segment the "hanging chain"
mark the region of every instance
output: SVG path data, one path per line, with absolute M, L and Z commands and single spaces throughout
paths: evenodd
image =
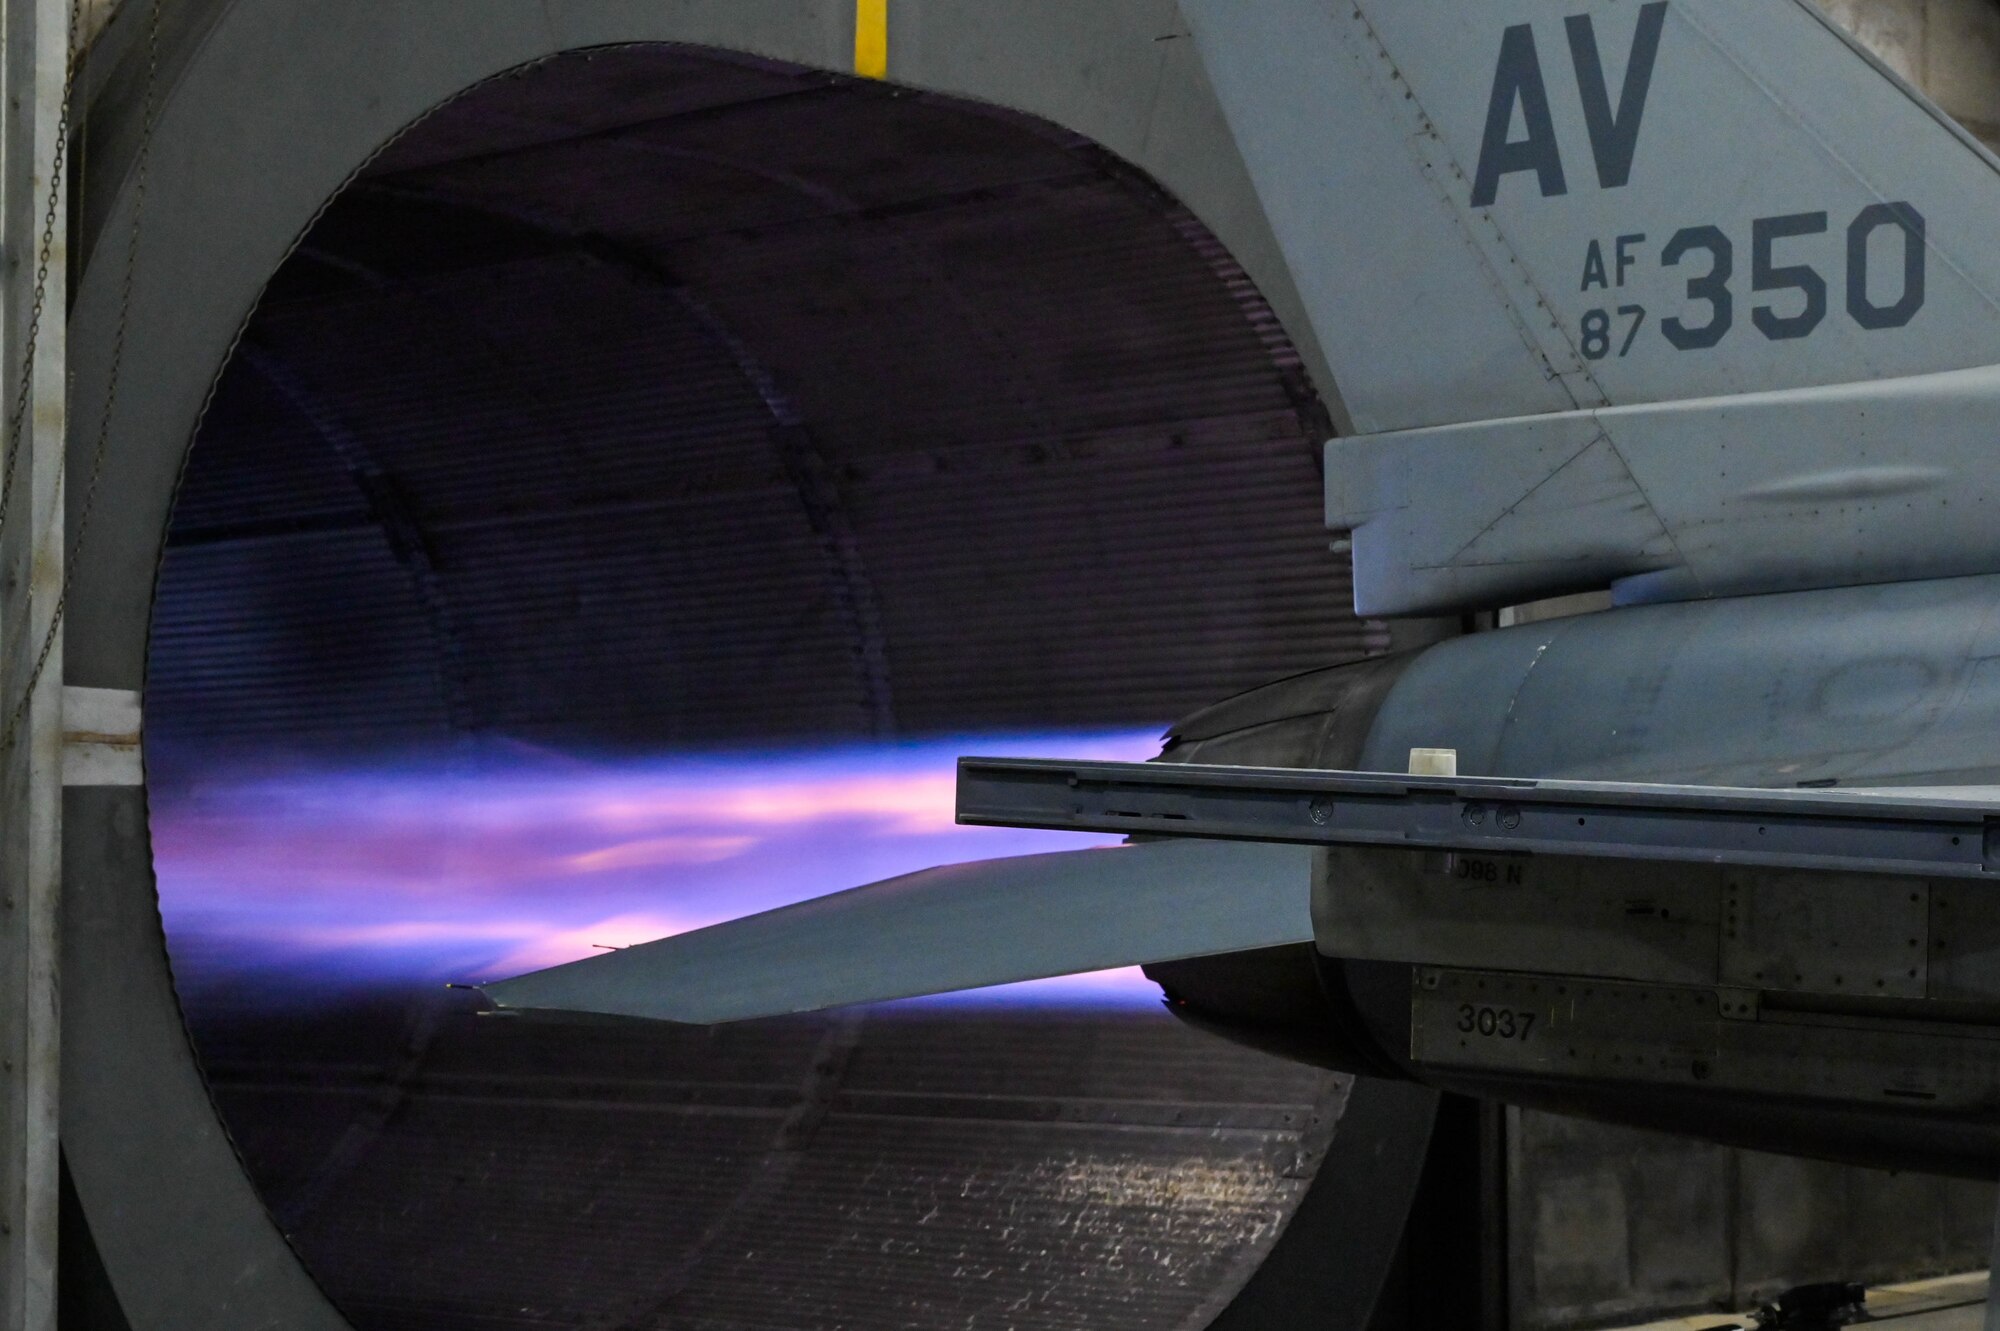
M 127 239 L 118 312 L 107 369 L 105 397 L 93 443 L 92 460 L 73 544 L 64 565 L 64 574 L 50 621 L 24 689 L 0 736 L 0 752 L 11 750 L 51 656 L 65 615 L 76 567 L 80 562 L 93 517 L 117 399 L 136 274 L 154 118 L 161 0 L 150 0 L 141 130 L 134 168 L 133 210 Z M 64 86 L 64 108 L 59 121 L 57 147 L 32 310 L 22 389 L 12 420 L 4 475 L 0 475 L 0 532 L 4 530 L 28 400 L 36 336 L 43 307 L 46 278 L 50 260 L 69 116 L 69 102 L 79 61 L 74 48 L 81 0 L 73 0 L 71 11 L 71 56 Z
M 4 529 L 14 491 L 13 481 L 31 396 L 34 370 L 61 200 L 61 188 L 67 154 L 71 103 L 78 63 L 77 45 L 80 33 L 82 0 L 73 0 L 69 12 L 68 50 L 39 253 L 23 355 L 19 392 L 8 419 L 4 469 L 0 469 L 0 531 Z

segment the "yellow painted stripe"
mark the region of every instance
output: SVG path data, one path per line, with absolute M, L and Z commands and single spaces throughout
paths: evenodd
M 856 0 L 855 53 L 854 57 L 855 71 L 860 76 L 879 79 L 886 78 L 888 67 L 888 0 Z

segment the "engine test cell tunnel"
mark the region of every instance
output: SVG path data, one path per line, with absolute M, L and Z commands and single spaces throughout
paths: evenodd
M 1237 258 L 1269 251 L 1221 126 L 1188 63 L 1148 36 L 1144 72 L 1167 91 L 1138 142 L 1116 86 L 1101 106 L 1038 105 L 940 69 L 973 103 L 815 72 L 763 52 L 829 65 L 851 29 L 763 21 L 753 5 L 711 20 L 580 18 L 553 41 L 538 12 L 499 10 L 478 51 L 444 21 L 384 8 L 310 42 L 324 68 L 243 60 L 295 42 L 304 8 L 241 3 L 182 16 L 154 159 L 114 451 L 98 502 L 115 515 L 79 558 L 68 679 L 107 689 L 137 686 L 152 618 L 148 740 L 156 780 L 222 756 L 421 751 L 471 734 L 620 749 L 1158 721 L 1242 686 L 1378 645 L 1344 608 L 1349 594 L 1319 526 L 1314 451 L 1328 424 L 1294 344 Z M 65 1139 L 81 1214 L 132 1325 L 232 1324 L 335 1324 L 244 1183 L 180 1033 L 150 898 L 142 792 L 82 787 L 68 792 L 68 874 L 91 887 L 69 921 L 72 1050 Z M 1260 1184 L 1171 1235 L 1143 1324 L 1205 1324 L 1268 1249 L 1326 1137 L 1305 1131 L 1345 1098 L 1326 1078 L 1237 1058 L 1164 1024 L 1138 1032 L 1086 1022 L 1062 1032 L 991 1025 L 996 1062 L 1025 1040 L 1047 1067 L 1042 1099 L 1059 1106 L 1136 1073 L 1155 1119 L 1198 1100 L 1237 1124 L 1191 1152 L 1186 1132 L 1156 1133 L 1157 1168 L 1253 1149 Z M 926 1068 L 933 1092 L 968 1089 L 937 1070 L 943 1034 L 909 1027 L 858 1036 L 852 1067 Z M 74 324 L 81 400 L 99 383 L 116 300 L 86 265 Z M 739 1048 L 764 1078 L 807 1087 L 827 1030 L 811 1024 Z M 320 1242 L 368 1280 L 412 1275 L 378 1261 L 396 1235 L 355 1236 L 321 1211 Z M 398 1140 L 378 1122 L 335 1119 L 363 1158 L 313 1205 L 366 1194 L 367 1148 Z M 887 1147 L 850 1141 L 821 1157 L 823 1203 Z M 104 116 L 89 161 L 108 182 L 131 163 L 131 124 Z M 597 1281 L 607 1325 L 650 1314 L 662 1293 Z M 285 1149 L 237 1109 L 243 1147 L 260 1170 Z M 86 240 L 120 237 L 129 196 L 84 220 Z M 372 1306 L 369 1324 L 437 1323 L 440 1307 Z M 1100 1316 L 1123 1293 L 1113 1282 L 1050 1307 Z M 436 57 L 365 72 L 341 61 L 388 48 Z M 1101 44 L 1097 21 L 1057 20 L 1051 41 Z M 311 1260 L 315 1232 L 294 1198 L 278 1202 Z M 135 73 L 128 61 L 97 95 L 115 108 Z M 474 1282 L 475 1295 L 522 1303 L 520 1284 Z M 860 1280 L 857 1306 L 913 1295 Z M 373 100 L 324 92 L 356 77 L 380 85 Z M 168 500 L 198 418 L 201 428 L 168 526 Z M 738 51 L 624 44 L 639 38 L 712 42 Z M 521 1270 L 503 1250 L 471 1243 L 495 1269 Z M 1069 129 L 983 103 L 1053 112 Z

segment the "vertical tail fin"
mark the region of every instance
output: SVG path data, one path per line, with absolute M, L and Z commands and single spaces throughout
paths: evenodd
M 1992 363 L 2000 358 L 2000 249 L 1990 238 L 2000 207 L 2000 175 L 1991 156 L 1802 0 L 1495 0 L 1183 0 L 1201 51 L 1361 432 L 1815 385 Z
M 1989 458 L 2000 401 L 2000 162 L 1802 0 L 1182 0 L 1197 41 L 1359 434 L 1328 449 L 1328 524 L 1354 530 L 1357 606 L 1374 615 L 1449 612 L 1610 585 L 1627 598 L 1700 596 L 2000 571 L 2000 479 Z

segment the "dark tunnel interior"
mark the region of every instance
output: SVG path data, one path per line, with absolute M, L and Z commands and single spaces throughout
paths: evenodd
M 271 282 L 216 386 L 184 475 L 160 575 L 147 696 L 149 771 L 166 919 L 202 872 L 181 852 L 264 814 L 226 801 L 277 780 L 320 819 L 311 848 L 235 847 L 267 906 L 349 842 L 323 791 L 365 787 L 439 873 L 475 823 L 422 831 L 442 798 L 410 773 L 477 782 L 504 768 L 523 800 L 579 771 L 604 788 L 696 761 L 697 790 L 722 760 L 798 764 L 947 751 L 964 736 L 1143 737 L 1195 708 L 1269 679 L 1383 649 L 1382 627 L 1354 618 L 1346 563 L 1327 549 L 1316 459 L 1330 425 L 1282 330 L 1245 275 L 1187 209 L 1093 143 L 1004 110 L 718 53 L 651 45 L 572 53 L 468 90 L 385 147 L 327 207 Z M 190 933 L 170 936 L 178 982 L 215 1099 L 274 1216 L 357 1327 L 1192 1327 L 1243 1284 L 1303 1193 L 1346 1082 L 1190 1032 L 1154 1004 L 900 1005 L 727 1028 L 576 1027 L 475 1019 L 467 1001 L 404 975 L 330 986 L 291 981 L 279 952 L 250 970 Z

